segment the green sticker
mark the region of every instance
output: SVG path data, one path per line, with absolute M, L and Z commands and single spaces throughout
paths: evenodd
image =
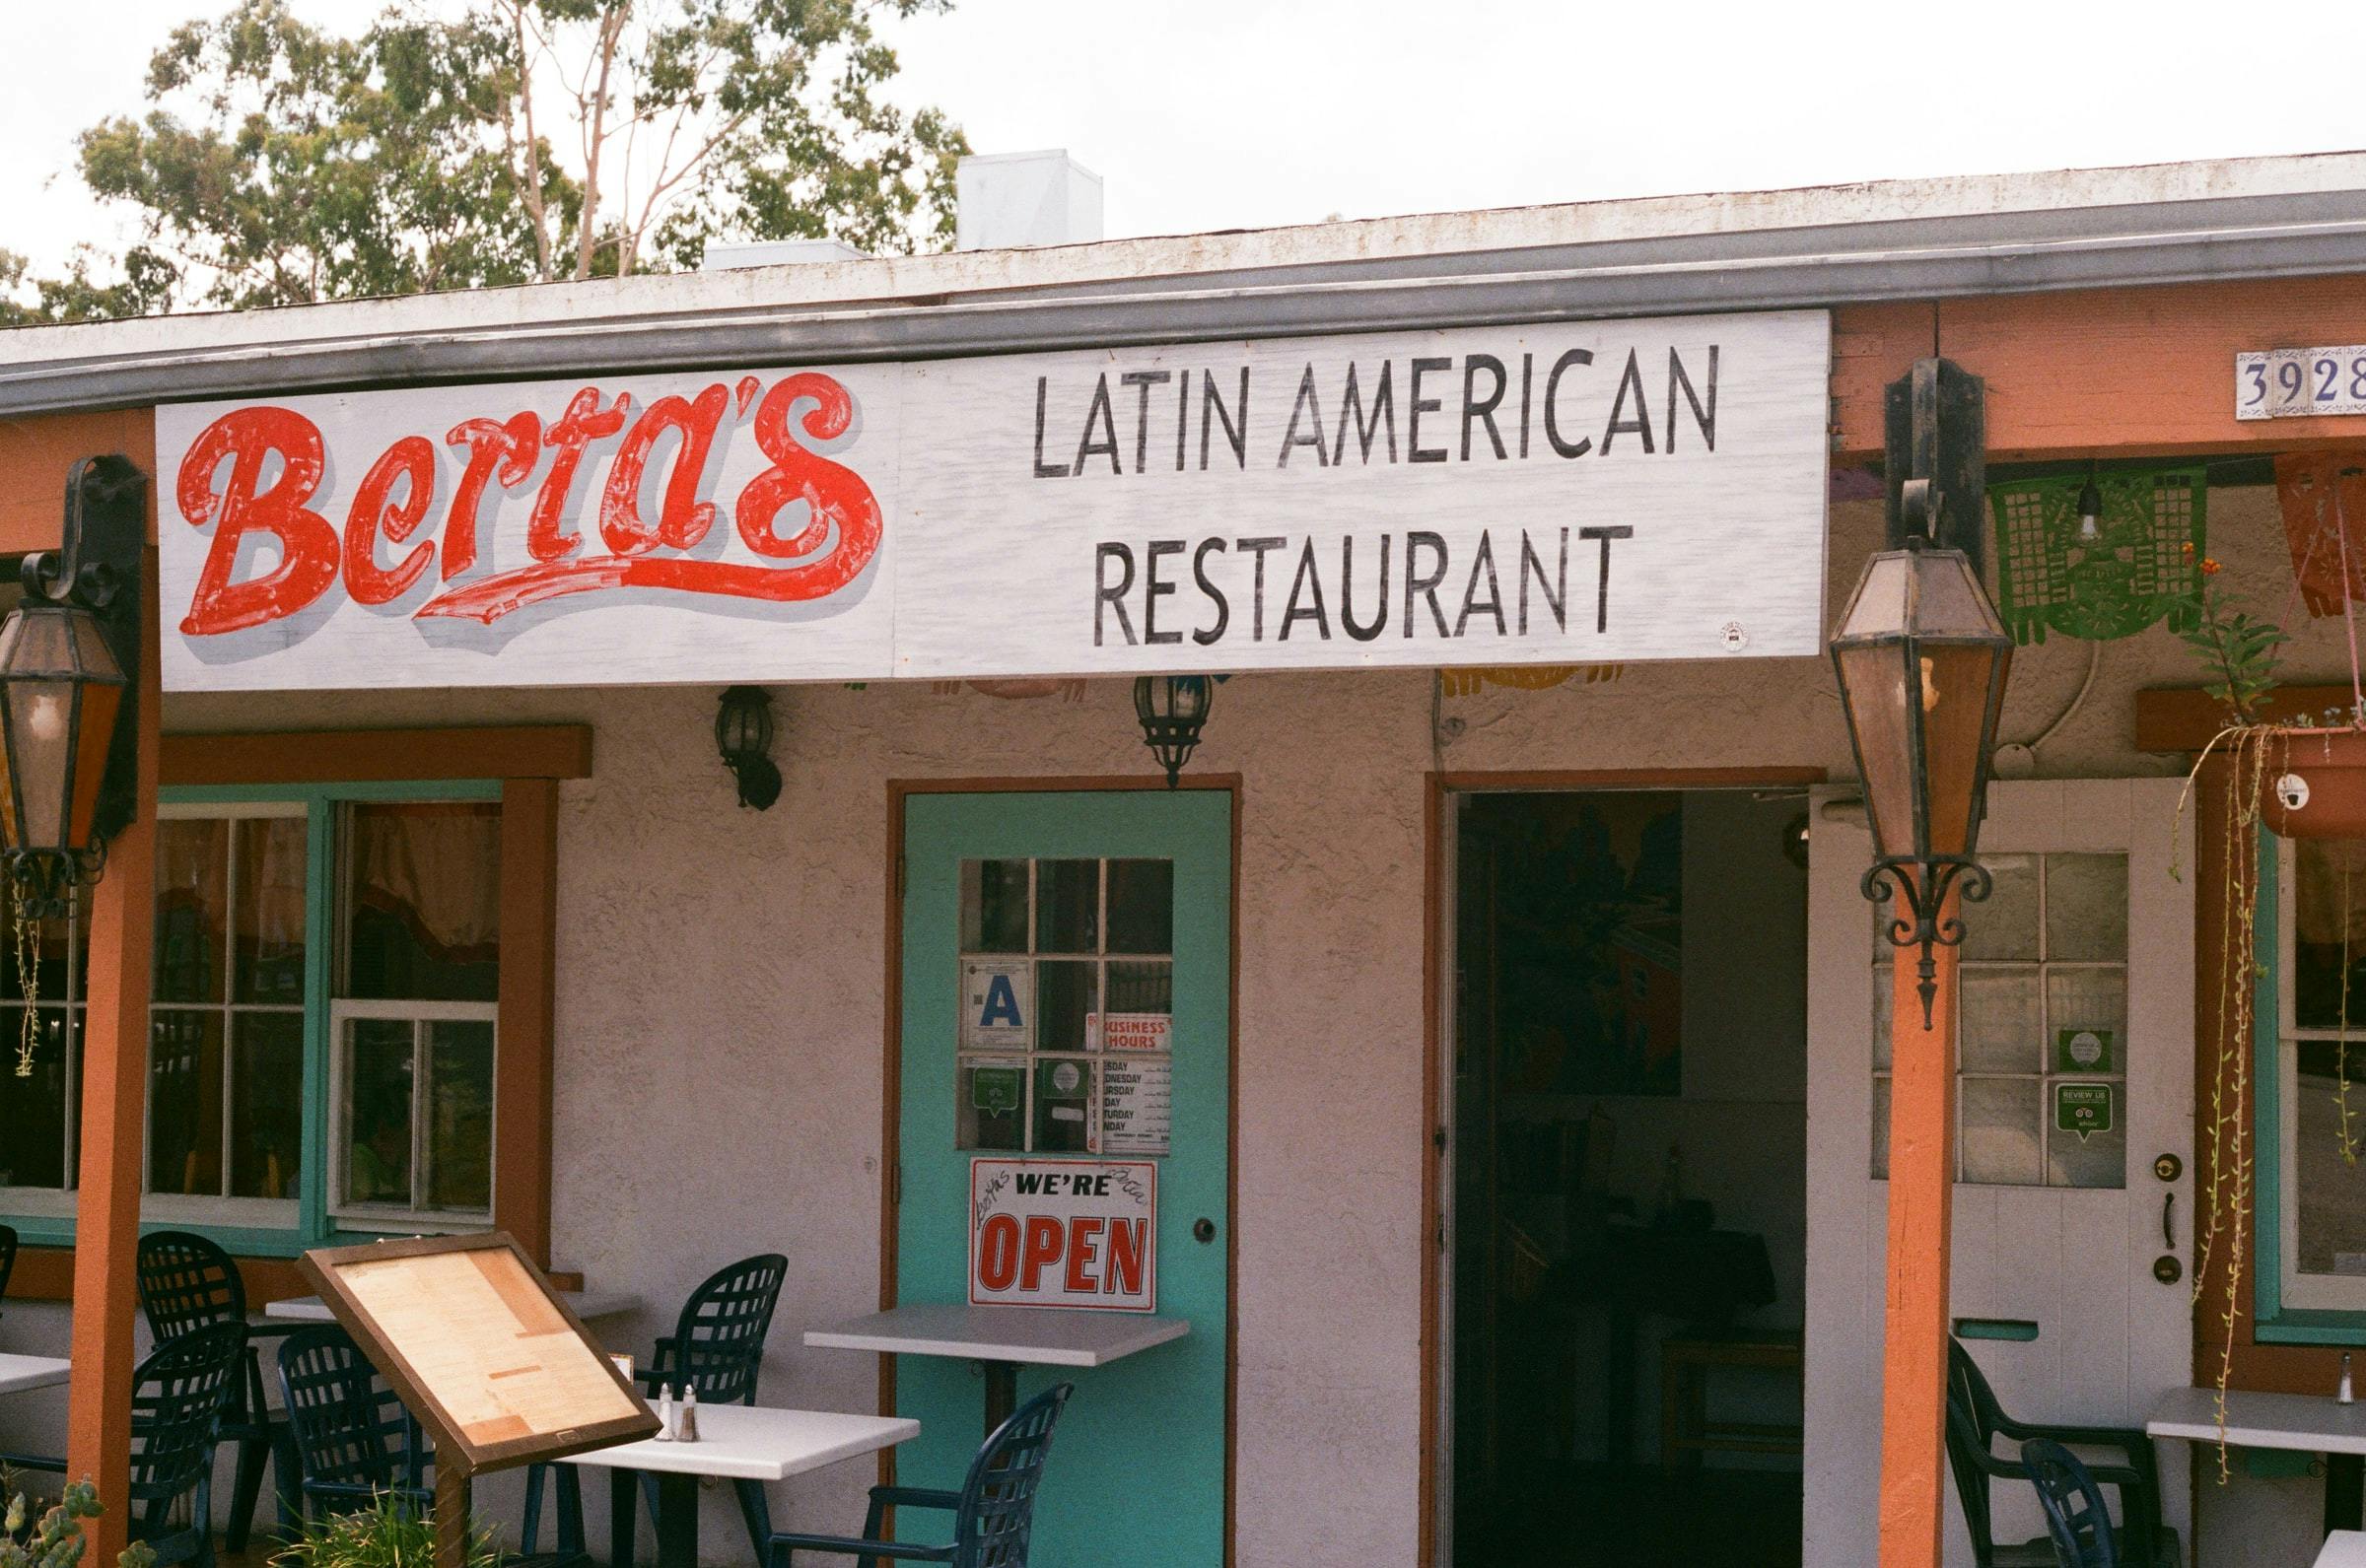
M 2065 1028 L 2057 1030 L 2055 1071 L 2067 1073 L 2090 1072 L 2113 1072 L 2119 1070 L 2115 1061 L 2115 1033 L 2110 1030 Z
M 1012 1067 L 979 1067 L 972 1070 L 971 1085 L 972 1106 L 979 1112 L 988 1115 L 1006 1115 L 1019 1108 L 1023 1088 L 1020 1068 Z
M 2111 1131 L 2113 1125 L 2113 1086 L 2105 1083 L 2060 1083 L 2055 1086 L 2055 1125 L 2057 1129 L 2075 1134 L 2083 1141 L 2093 1133 Z

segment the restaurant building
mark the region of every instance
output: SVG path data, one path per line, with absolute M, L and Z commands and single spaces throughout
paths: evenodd
M 149 478 L 161 712 L 154 815 L 105 873 L 155 879 L 145 1119 L 113 1129 L 146 1225 L 202 1229 L 235 1251 L 256 1301 L 310 1293 L 290 1261 L 332 1239 L 502 1225 L 552 1270 L 644 1304 L 602 1334 L 644 1354 L 689 1287 L 736 1257 L 787 1256 L 762 1402 L 920 1415 L 895 1473 L 944 1486 L 974 1446 L 979 1386 L 964 1362 L 808 1346 L 803 1333 L 896 1302 L 989 1299 L 1151 1308 L 1190 1332 L 1078 1381 L 1045 1494 L 1041 1561 L 1481 1564 L 1550 1534 L 1649 1559 L 1691 1522 L 1798 1540 L 1810 1565 L 1873 1561 L 1881 1418 L 1891 959 L 1858 883 L 1873 855 L 1825 638 L 1887 523 L 1886 389 L 1937 355 L 1983 384 L 1990 508 L 1966 520 L 2018 646 L 1981 849 L 1997 883 L 1964 948 L 1950 1315 L 2017 1416 L 2138 1425 L 2165 1391 L 2216 1382 L 2224 1302 L 2193 1284 L 2219 1076 L 2239 1057 L 2262 1100 L 2232 1382 L 2330 1394 L 2342 1344 L 2366 1344 L 2366 1179 L 2315 1146 L 2321 1071 L 2300 976 L 2344 920 L 2341 844 L 2283 847 L 2256 1041 L 2222 1026 L 2223 781 L 2180 799 L 2215 722 L 2178 623 L 2203 558 L 2288 631 L 2282 703 L 2350 703 L 2343 616 L 2298 603 L 2277 460 L 2366 448 L 2366 349 L 2340 349 L 2332 415 L 2241 375 L 2238 356 L 2366 340 L 2366 154 L 1593 203 L 1210 235 L 786 264 L 0 334 L 0 551 L 54 547 L 69 467 L 119 452 Z M 22 1235 L 0 1347 L 64 1352 L 87 1173 L 81 931 L 53 922 L 1 986 L 0 1034 L 31 1018 L 29 1077 L 0 1070 L 0 1212 Z M 2323 1483 L 2268 1458 L 2164 1442 L 2165 1509 L 2202 1565 L 2307 1560 Z M 1146 1226 L 972 1257 L 983 1183 L 1018 1155 L 1147 1173 Z M 774 1487 L 775 1522 L 851 1533 L 875 1470 L 859 1463 Z M 1138 678 L 1206 721 L 1173 777 L 1145 745 Z M 0 1398 L 0 1449 L 59 1445 L 68 1393 Z M 710 1559 L 746 1552 L 723 1491 L 708 1499 Z M 1998 1538 L 2041 1534 L 2034 1507 L 1999 1484 Z M 2090 479 L 2111 538 L 2075 537 Z M 1949 1561 L 1970 1559 L 1951 1487 Z

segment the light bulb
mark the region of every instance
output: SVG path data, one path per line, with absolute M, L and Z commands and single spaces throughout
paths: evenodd
M 40 695 L 34 698 L 28 719 L 28 725 L 34 739 L 46 743 L 55 742 L 63 737 L 66 729 L 66 709 L 63 700 L 53 695 Z
M 2100 542 L 2100 515 L 2102 504 L 2099 488 L 2091 478 L 2081 489 L 2078 500 L 2078 541 L 2082 546 L 2091 547 Z

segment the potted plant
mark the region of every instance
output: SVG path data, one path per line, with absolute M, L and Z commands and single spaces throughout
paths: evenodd
M 81 1521 L 103 1515 L 94 1484 L 86 1479 L 66 1485 L 60 1502 L 44 1511 L 36 1521 L 32 1521 L 27 1499 L 15 1471 L 0 1471 L 0 1486 L 9 1496 L 4 1518 L 0 1520 L 0 1568 L 76 1568 L 88 1547 Z M 155 1554 L 145 1542 L 134 1541 L 117 1557 L 118 1568 L 152 1568 Z
M 301 1535 L 269 1559 L 275 1568 L 422 1568 L 436 1561 L 435 1530 L 432 1515 L 399 1495 L 380 1492 L 368 1506 L 306 1520 Z M 484 1525 L 471 1532 L 467 1555 L 468 1568 L 497 1568 L 501 1556 L 492 1526 Z

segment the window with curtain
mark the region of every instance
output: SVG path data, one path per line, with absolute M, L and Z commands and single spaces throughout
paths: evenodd
M 2366 1311 L 2366 841 L 2276 840 L 2277 997 L 2274 1078 L 2273 1160 L 2281 1307 Z

